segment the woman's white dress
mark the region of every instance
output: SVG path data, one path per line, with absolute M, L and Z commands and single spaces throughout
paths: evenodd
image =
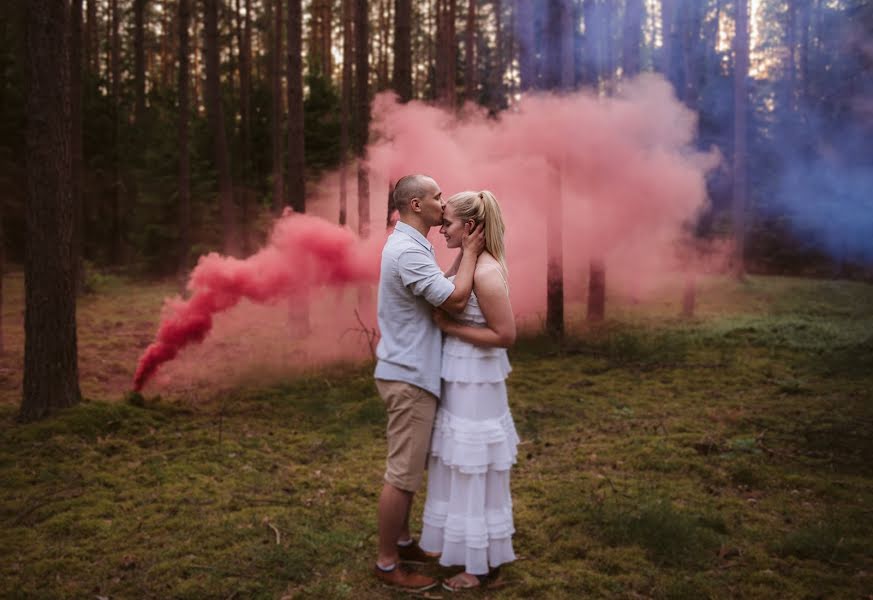
M 441 552 L 440 562 L 443 566 L 464 565 L 467 573 L 487 574 L 490 568 L 515 560 L 511 538 L 514 532 L 510 486 L 510 468 L 516 462 L 518 438 L 508 405 L 505 380 L 511 369 L 505 348 L 480 348 L 452 336 L 445 336 L 442 358 L 442 392 L 434 426 L 430 453 L 427 492 L 420 545 L 427 552 Z M 459 320 L 469 325 L 483 327 L 486 321 L 473 293 Z

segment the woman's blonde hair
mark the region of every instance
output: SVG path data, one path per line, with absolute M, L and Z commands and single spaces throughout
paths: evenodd
M 485 231 L 485 248 L 500 264 L 505 272 L 508 272 L 505 256 L 504 242 L 503 240 L 505 229 L 501 211 L 496 199 L 489 190 L 478 191 L 466 191 L 455 194 L 448 199 L 446 204 L 452 206 L 456 217 L 464 221 L 472 220 L 477 224 L 484 223 Z

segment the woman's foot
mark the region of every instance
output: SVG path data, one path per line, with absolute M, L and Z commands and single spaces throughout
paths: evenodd
M 484 584 L 488 577 L 487 575 L 482 575 L 478 576 L 465 572 L 461 572 L 443 582 L 442 587 L 447 590 L 452 592 L 456 592 L 468 589 L 478 588 Z

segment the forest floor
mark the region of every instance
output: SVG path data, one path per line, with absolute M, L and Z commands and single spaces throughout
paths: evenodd
M 512 477 L 518 561 L 504 569 L 502 586 L 470 595 L 493 598 L 858 598 L 873 599 L 873 288 L 860 283 L 753 277 L 741 284 L 715 278 L 701 284 L 696 319 L 682 321 L 668 301 L 641 307 L 610 298 L 610 323 L 592 330 L 579 326 L 579 306 L 570 307 L 573 334 L 560 344 L 544 338 L 523 339 L 511 352 L 510 403 L 522 443 Z M 161 300 L 173 286 L 109 280 L 79 303 L 79 333 L 82 390 L 88 401 L 36 424 L 17 424 L 22 358 L 22 276 L 14 273 L 4 281 L 3 328 L 5 351 L 0 360 L 0 591 L 3 598 L 404 598 L 380 586 L 370 574 L 376 545 L 375 507 L 383 470 L 385 413 L 373 384 L 370 365 L 324 367 L 258 385 L 199 391 L 196 400 L 184 394 L 125 396 L 137 357 L 155 333 Z M 413 529 L 418 530 L 422 499 L 416 498 Z M 434 590 L 426 595 L 437 599 L 451 594 Z M 427 571 L 441 576 L 452 571 L 429 567 Z

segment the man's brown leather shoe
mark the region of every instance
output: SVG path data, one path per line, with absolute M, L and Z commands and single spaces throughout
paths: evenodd
M 400 564 L 396 564 L 392 570 L 387 572 L 382 570 L 378 566 L 374 566 L 374 575 L 385 585 L 412 591 L 424 591 L 433 588 L 438 582 L 433 578 L 406 570 Z
M 419 545 L 417 540 L 413 539 L 411 544 L 404 546 L 398 544 L 397 548 L 399 557 L 402 562 L 419 564 L 432 563 L 437 561 L 440 555 L 431 555 L 425 552 Z

